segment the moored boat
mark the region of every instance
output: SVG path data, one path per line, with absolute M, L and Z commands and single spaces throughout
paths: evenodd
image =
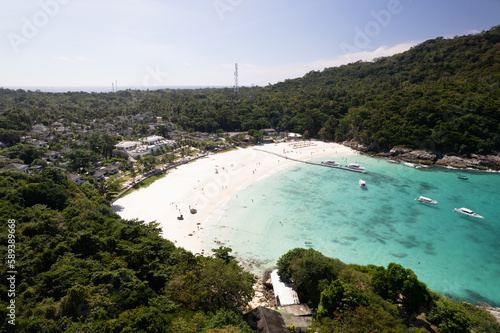
M 461 207 L 463 208 L 454 208 L 454 211 L 461 214 L 472 217 L 477 218 L 484 219 L 484 217 L 478 214 L 467 208 Z
M 341 165 L 337 163 L 336 162 L 331 160 L 326 160 L 328 161 L 324 161 L 320 163 L 326 166 L 338 167 Z
M 359 182 L 359 184 L 360 188 L 364 189 L 368 189 L 367 188 L 366 184 L 364 180 L 360 179 Z
M 438 202 L 429 198 L 422 196 L 417 197 L 419 198 L 415 198 L 415 200 L 420 202 L 432 204 L 438 204 Z
M 457 178 L 461 180 L 468 180 L 468 177 L 463 176 L 459 175 Z
M 352 170 L 362 171 L 366 169 L 365 168 L 360 166 L 361 165 L 355 164 L 349 164 L 345 167 Z

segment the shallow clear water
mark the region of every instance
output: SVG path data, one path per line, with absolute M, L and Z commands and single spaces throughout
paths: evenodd
M 437 168 L 419 169 L 400 164 L 392 164 L 387 160 L 355 155 L 331 158 L 342 164 L 359 163 L 369 171 L 366 175 L 343 170 L 304 164 L 298 164 L 259 181 L 241 191 L 205 223 L 204 243 L 207 250 L 216 247 L 215 239 L 233 248 L 233 252 L 243 261 L 254 260 L 253 270 L 259 275 L 266 266 L 274 265 L 281 255 L 296 247 L 313 248 L 328 256 L 338 258 L 346 263 L 386 265 L 391 262 L 395 262 L 413 270 L 428 287 L 437 292 L 473 303 L 483 301 L 495 306 L 500 306 L 500 202 L 498 192 L 500 185 L 500 174 Z M 467 217 L 453 212 L 453 208 L 466 207 L 484 216 L 484 220 Z M 413 200 L 420 195 L 437 200 L 439 205 L 428 205 Z M 363 191 L 357 184 L 360 178 L 366 181 L 368 189 Z M 456 179 L 459 174 L 467 176 L 467 181 Z

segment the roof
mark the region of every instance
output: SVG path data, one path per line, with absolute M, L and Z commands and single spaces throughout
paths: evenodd
M 147 142 L 152 142 L 161 140 L 165 139 L 161 136 L 151 136 L 147 137 L 141 140 Z
M 282 282 L 278 274 L 278 270 L 276 268 L 271 274 L 271 276 L 275 297 L 278 298 L 281 306 L 288 305 L 296 304 L 300 304 L 300 302 L 297 293 L 286 283 Z
M 18 171 L 22 171 L 27 169 L 28 167 L 29 169 L 29 165 L 20 164 L 16 163 L 12 163 L 8 164 L 0 169 L 3 170 L 7 170 L 14 169 Z
M 68 174 L 68 177 L 73 181 L 77 181 L 81 179 L 81 176 L 76 174 Z
M 262 333 L 289 333 L 290 331 L 285 327 L 285 323 L 282 316 L 279 312 L 260 306 L 244 315 L 246 320 L 250 324 L 251 328 L 257 332 Z
M 139 145 L 141 145 L 141 142 L 135 141 L 123 141 L 115 145 L 116 148 L 122 148 L 133 147 Z

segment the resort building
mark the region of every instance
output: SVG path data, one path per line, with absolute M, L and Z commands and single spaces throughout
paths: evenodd
M 115 145 L 116 150 L 131 151 L 137 148 L 141 145 L 141 142 L 135 141 L 123 141 Z
M 150 136 L 148 137 L 140 140 L 149 146 L 154 146 L 159 144 L 164 138 L 160 136 Z

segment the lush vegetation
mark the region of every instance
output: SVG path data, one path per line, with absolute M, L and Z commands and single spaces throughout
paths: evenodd
M 1 152 L 0 166 L 13 162 L 45 167 L 40 172 L 29 175 L 11 171 L 0 173 L 0 245 L 2 254 L 8 253 L 7 220 L 16 220 L 16 329 L 26 332 L 246 332 L 251 330 L 241 317 L 241 310 L 253 294 L 253 276 L 242 270 L 226 248 L 216 250 L 213 257 L 197 256 L 178 248 L 163 238 L 157 224 L 120 219 L 111 209 L 106 197 L 113 189 L 112 183 L 85 183 L 77 188 L 60 169 L 49 167 L 43 159 L 49 148 L 29 144 L 36 139 L 50 137 L 50 150 L 63 151 L 63 163 L 53 162 L 71 172 L 88 173 L 97 167 L 121 160 L 123 168 L 135 172 L 124 156 L 113 150 L 119 139 L 134 139 L 152 134 L 169 136 L 173 128 L 222 134 L 226 131 L 245 130 L 255 140 L 261 140 L 265 128 L 302 133 L 306 136 L 338 141 L 355 140 L 375 151 L 401 145 L 442 153 L 468 155 L 473 153 L 496 154 L 500 152 L 500 26 L 486 32 L 451 39 L 435 38 L 395 56 L 310 72 L 303 77 L 264 87 L 242 87 L 237 97 L 231 89 L 121 91 L 114 93 L 67 92 L 63 93 L 0 89 L 0 142 L 9 146 Z M 386 267 L 348 265 L 312 250 L 295 249 L 284 255 L 278 264 L 282 278 L 293 284 L 301 298 L 317 310 L 314 328 L 321 332 L 419 332 L 411 327 L 416 315 L 445 332 L 500 332 L 500 327 L 485 312 L 470 305 L 451 301 L 428 290 L 412 271 L 393 263 Z M 6 282 L 0 285 L 2 328 L 8 327 L 7 304 L 11 298 Z M 161 152 L 163 162 L 172 162 L 176 157 L 170 150 L 179 149 L 181 156 L 189 154 L 183 140 L 178 140 L 178 145 Z M 137 161 L 142 171 L 151 170 L 158 162 L 157 157 L 149 156 Z M 197 143 L 199 149 L 213 150 L 218 144 L 208 140 Z M 2 272 L 9 271 L 5 259 L 0 265 Z M 37 132 L 32 126 L 42 124 L 48 127 Z M 29 133 L 28 143 L 18 143 Z
M 500 107 L 500 25 L 488 31 L 477 34 L 446 39 L 440 37 L 420 44 L 403 53 L 369 62 L 360 62 L 321 71 L 313 71 L 302 77 L 263 87 L 242 87 L 238 96 L 230 89 L 161 90 L 155 91 L 120 91 L 116 93 L 86 93 L 82 92 L 50 93 L 0 89 L 0 141 L 13 142 L 35 122 L 47 124 L 63 118 L 69 126 L 89 125 L 90 129 L 107 128 L 120 133 L 131 126 L 136 135 L 148 133 L 146 123 L 130 123 L 130 116 L 142 113 L 154 121 L 157 116 L 186 130 L 209 132 L 243 130 L 258 130 L 266 128 L 303 133 L 307 136 L 339 141 L 354 139 L 374 150 L 385 149 L 400 145 L 443 153 L 466 155 L 473 153 L 493 154 L 500 152 L 500 126 L 498 114 Z M 163 125 L 155 130 L 157 134 L 166 135 L 170 130 Z
M 15 299 L 16 308 L 15 319 L 17 332 L 207 332 L 211 329 L 237 327 L 242 332 L 250 331 L 240 312 L 253 295 L 253 275 L 242 270 L 226 248 L 217 249 L 213 257 L 195 256 L 191 253 L 176 247 L 162 236 L 157 224 L 122 220 L 112 211 L 108 202 L 87 182 L 78 188 L 57 168 L 45 168 L 40 174 L 28 175 L 17 172 L 0 172 L 0 215 L 3 222 L 0 227 L 0 239 L 2 257 L 6 257 L 8 240 L 7 223 L 9 219 L 15 219 L 16 253 L 16 280 L 15 297 L 9 297 L 7 283 L 0 284 L 2 329 L 10 328 L 7 307 L 11 299 Z M 6 260 L 2 260 L 0 268 L 3 272 L 9 271 Z
M 427 289 L 424 283 L 418 280 L 413 271 L 391 262 L 387 267 L 347 265 L 338 260 L 326 257 L 313 249 L 302 249 L 298 248 L 288 252 L 280 258 L 277 264 L 282 280 L 291 284 L 297 292 L 300 299 L 317 309 L 312 329 L 315 332 L 428 332 L 423 327 L 436 326 L 441 333 L 474 332 L 500 332 L 500 326 L 492 316 L 484 310 L 470 304 L 452 301 Z

